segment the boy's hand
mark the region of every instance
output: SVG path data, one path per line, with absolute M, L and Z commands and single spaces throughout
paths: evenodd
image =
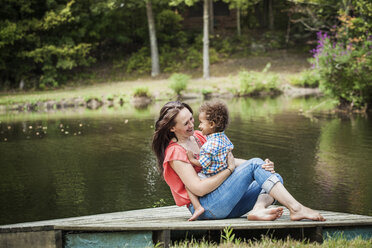
M 262 165 L 262 168 L 272 173 L 275 173 L 274 166 L 274 162 L 270 161 L 267 157 L 267 159 L 265 159 L 265 164 Z

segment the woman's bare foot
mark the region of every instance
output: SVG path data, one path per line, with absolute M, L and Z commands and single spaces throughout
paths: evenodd
M 189 221 L 193 221 L 197 219 L 200 215 L 204 213 L 205 209 L 201 206 L 199 208 L 195 209 L 194 213 L 193 214 L 190 219 L 187 220 Z
M 254 209 L 249 212 L 247 218 L 248 220 L 257 221 L 272 221 L 277 219 L 281 217 L 283 213 L 283 209 L 282 207 L 278 207 L 276 208 L 268 208 Z
M 294 210 L 290 211 L 290 216 L 291 220 L 296 221 L 304 219 L 307 219 L 317 221 L 325 221 L 326 219 L 318 212 L 302 205 L 301 204 L 300 208 L 295 211 Z

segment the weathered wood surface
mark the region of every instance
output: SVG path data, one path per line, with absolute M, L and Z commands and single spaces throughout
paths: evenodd
M 162 230 L 220 230 L 227 226 L 230 226 L 235 229 L 269 229 L 292 228 L 323 227 L 342 227 L 365 226 L 372 226 L 372 216 L 367 216 L 327 211 L 319 211 L 328 221 L 321 222 L 305 220 L 301 221 L 291 221 L 289 217 L 289 212 L 286 208 L 282 217 L 275 221 L 249 221 L 244 217 L 232 219 L 215 220 L 187 222 L 190 215 L 189 211 L 184 207 L 170 206 L 168 207 L 153 208 L 104 214 L 52 220 L 6 225 L 0 226 L 0 232 L 35 231 L 57 230 L 86 231 L 122 231 L 149 230 L 153 231 Z

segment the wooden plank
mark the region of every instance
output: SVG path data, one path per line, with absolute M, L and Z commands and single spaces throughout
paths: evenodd
M 328 220 L 323 222 L 305 220 L 301 221 L 290 221 L 289 212 L 286 208 L 282 217 L 275 221 L 248 221 L 245 217 L 230 219 L 187 222 L 187 220 L 190 216 L 189 212 L 185 207 L 169 206 L 168 207 L 154 208 L 113 213 L 62 219 L 34 222 L 0 226 L 0 232 L 33 231 L 51 229 L 61 230 L 92 231 L 96 230 L 103 231 L 118 231 L 141 230 L 147 231 L 176 230 L 220 230 L 227 226 L 230 226 L 235 229 L 259 229 L 282 228 L 303 228 L 320 227 L 355 226 L 372 226 L 372 217 L 352 214 L 341 213 L 326 211 L 320 211 Z

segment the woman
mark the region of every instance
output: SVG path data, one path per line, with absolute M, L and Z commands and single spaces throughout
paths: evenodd
M 275 220 L 283 214 L 283 207 L 267 208 L 275 199 L 288 208 L 292 220 L 310 219 L 324 222 L 325 218 L 317 212 L 300 204 L 284 187 L 279 174 L 274 174 L 274 164 L 267 159 L 266 161 L 256 158 L 250 160 L 234 159 L 231 154 L 228 160 L 228 169 L 208 178 L 201 180 L 197 174 L 201 167 L 194 167 L 187 158 L 187 151 L 189 150 L 196 154 L 199 153 L 200 148 L 207 139 L 198 131 L 194 131 L 194 125 L 193 112 L 190 105 L 176 101 L 164 105 L 156 122 L 152 146 L 157 158 L 159 167 L 165 180 L 169 186 L 175 201 L 178 206 L 186 205 L 193 215 L 194 210 L 187 193 L 186 188 L 199 197 L 200 202 L 206 210 L 198 219 L 212 219 L 235 218 L 248 213 L 247 220 Z

